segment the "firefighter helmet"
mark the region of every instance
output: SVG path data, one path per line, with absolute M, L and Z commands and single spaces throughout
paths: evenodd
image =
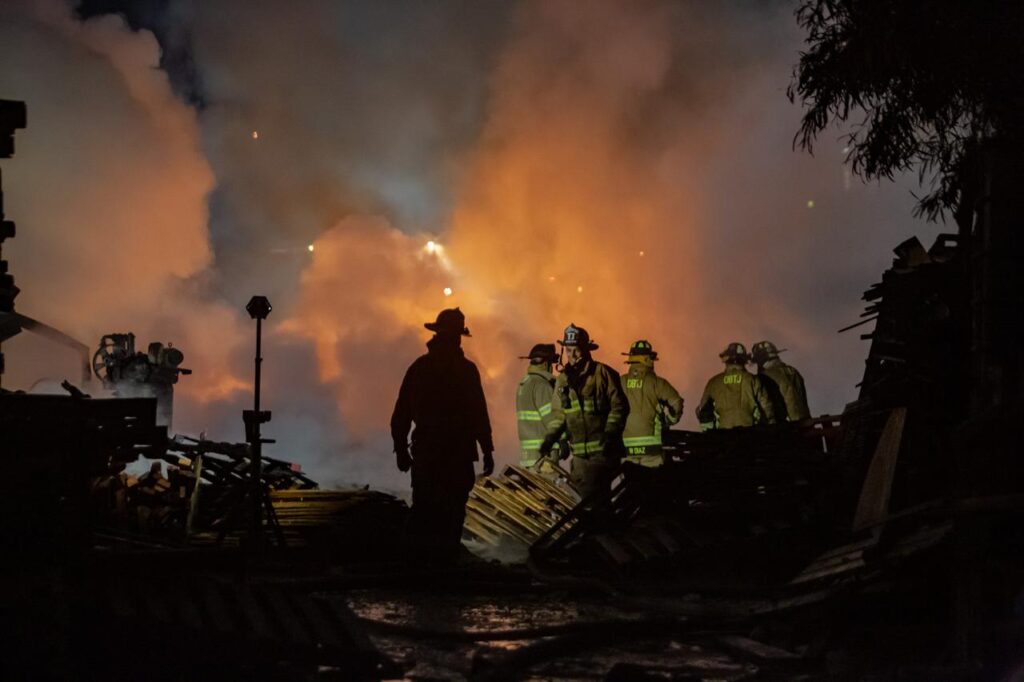
M 599 345 L 591 341 L 589 334 L 583 327 L 578 327 L 573 323 L 564 329 L 564 339 L 558 342 L 563 346 L 576 346 L 588 351 L 599 349 Z
M 754 362 L 760 365 L 770 360 L 778 358 L 780 353 L 787 349 L 778 349 L 772 342 L 765 340 L 753 344 L 751 351 L 751 357 Z
M 555 346 L 552 342 L 551 344 L 535 344 L 527 356 L 519 356 L 519 359 L 528 359 L 536 364 L 554 362 L 559 358 Z
M 431 323 L 430 322 L 423 324 L 426 329 L 439 333 L 446 333 L 456 335 L 470 336 L 469 330 L 465 325 L 465 317 L 459 307 L 451 309 L 444 309 L 438 315 L 435 322 Z
M 718 356 L 727 363 L 734 362 L 739 362 L 745 364 L 749 361 L 749 356 L 743 344 L 736 342 L 731 342 Z
M 628 352 L 621 354 L 629 357 L 626 363 L 635 362 L 634 356 L 649 357 L 652 361 L 658 359 L 658 355 L 649 341 L 641 339 L 634 342 L 631 346 Z

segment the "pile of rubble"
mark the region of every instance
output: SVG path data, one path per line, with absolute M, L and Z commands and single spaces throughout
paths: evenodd
M 232 530 L 241 526 L 241 518 L 245 513 L 251 462 L 248 444 L 189 439 L 180 436 L 167 442 L 155 455 L 148 471 L 138 477 L 123 470 L 129 462 L 112 460 L 109 471 L 91 480 L 94 521 L 108 530 L 119 529 L 179 541 L 186 540 L 197 530 Z M 272 490 L 312 489 L 317 487 L 316 482 L 304 475 L 298 465 L 264 456 L 262 474 L 264 484 Z
M 173 537 L 181 537 L 185 530 L 192 494 L 195 490 L 195 477 L 193 473 L 177 467 L 169 467 L 165 477 L 160 462 L 154 462 L 149 471 L 139 477 L 125 472 L 94 478 L 91 484 L 91 493 L 98 520 L 126 530 L 149 535 L 167 535 Z
M 121 470 L 92 478 L 91 493 L 94 522 L 108 539 L 118 535 L 175 544 L 237 546 L 245 533 L 249 510 L 249 474 L 251 463 L 247 444 L 185 439 L 180 436 L 168 442 L 159 459 L 151 462 L 150 469 L 138 477 Z M 303 474 L 299 465 L 263 456 L 262 478 L 269 492 L 266 525 L 282 546 L 313 548 L 340 558 L 391 558 L 395 553 L 395 539 L 401 533 L 408 511 L 407 504 L 391 495 L 366 489 L 320 490 L 316 482 Z M 359 554 L 343 557 L 345 547 L 361 547 Z

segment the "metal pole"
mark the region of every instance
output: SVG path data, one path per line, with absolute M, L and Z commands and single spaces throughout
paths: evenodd
M 261 366 L 262 361 L 261 346 L 262 318 L 256 318 L 256 346 L 254 392 L 254 405 L 255 423 L 253 427 L 253 437 L 250 445 L 251 467 L 251 492 L 252 518 L 251 539 L 255 548 L 261 543 L 262 523 L 262 504 L 263 494 L 261 482 L 262 448 L 260 424 Z

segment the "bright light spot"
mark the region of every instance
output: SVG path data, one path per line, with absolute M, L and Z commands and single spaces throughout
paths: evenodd
M 850 148 L 851 147 L 847 146 L 843 148 L 842 153 L 844 154 L 848 154 L 850 150 Z
M 259 138 L 259 132 L 254 130 L 252 133 L 252 139 L 256 140 L 257 139 Z
M 577 291 L 578 293 L 582 293 L 583 291 L 583 287 L 584 286 L 581 285 L 577 286 Z
M 552 275 L 548 277 L 549 281 L 549 282 L 553 282 L 557 279 L 556 278 L 554 275 Z
M 307 248 L 309 252 L 313 253 L 315 249 L 315 245 L 311 243 L 312 244 L 309 244 Z
M 807 204 L 807 208 L 814 208 L 815 202 L 812 200 L 808 200 L 806 206 Z
M 452 288 L 446 286 L 443 290 L 444 295 L 447 296 L 451 296 L 453 292 Z
M 446 272 L 453 272 L 453 267 L 446 253 L 443 245 L 433 240 L 428 240 L 419 251 L 419 258 L 430 257 L 436 259 L 436 263 L 440 265 Z
M 640 257 L 644 257 L 645 253 L 646 252 L 642 250 L 638 252 Z

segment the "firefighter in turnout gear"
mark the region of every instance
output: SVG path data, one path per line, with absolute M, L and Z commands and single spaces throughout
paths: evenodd
M 566 329 L 561 344 L 566 358 L 563 371 L 556 379 L 551 422 L 540 450 L 543 456 L 548 456 L 554 445 L 564 433 L 568 435 L 572 457 L 571 478 L 573 484 L 582 497 L 586 498 L 600 491 L 608 490 L 617 470 L 619 461 L 623 453 L 622 435 L 629 409 L 621 387 L 619 374 L 608 366 L 592 359 L 591 352 L 598 348 L 585 329 L 570 324 Z
M 554 344 L 536 344 L 527 356 L 519 356 L 530 361 L 526 374 L 518 384 L 516 398 L 516 413 L 521 455 L 520 465 L 533 470 L 541 456 L 540 449 L 552 420 L 552 403 L 555 381 L 552 368 L 558 357 Z
M 779 350 L 771 341 L 760 341 L 753 345 L 751 351 L 752 360 L 758 367 L 758 374 L 772 402 L 777 421 L 799 421 L 810 418 L 804 381 L 800 373 L 793 367 L 781 361 L 778 355 L 786 349 Z
M 769 396 L 759 378 L 745 369 L 749 358 L 744 345 L 733 342 L 719 355 L 726 366 L 724 371 L 709 379 L 697 410 L 697 416 L 703 430 L 714 429 L 725 429 L 775 423 L 775 412 Z
M 683 400 L 675 388 L 666 380 L 655 373 L 654 364 L 658 357 L 651 344 L 645 340 L 637 340 L 629 349 L 627 362 L 630 366 L 628 372 L 621 377 L 629 408 L 629 413 L 623 434 L 623 442 L 626 454 L 626 461 L 650 467 L 660 466 L 663 462 L 662 431 L 679 422 L 682 416 Z
M 478 459 L 477 446 L 483 454 L 483 473 L 488 476 L 494 469 L 492 434 L 479 372 L 475 364 L 465 357 L 461 348 L 461 336 L 470 336 L 463 313 L 457 308 L 442 310 L 435 322 L 424 325 L 436 334 L 427 344 L 428 352 L 412 363 L 403 380 L 391 420 L 391 430 L 399 471 L 412 470 L 412 506 L 404 540 L 415 552 L 417 561 L 452 563 L 458 558 L 467 498 L 475 481 L 474 462 Z M 410 450 L 409 429 L 414 424 Z

